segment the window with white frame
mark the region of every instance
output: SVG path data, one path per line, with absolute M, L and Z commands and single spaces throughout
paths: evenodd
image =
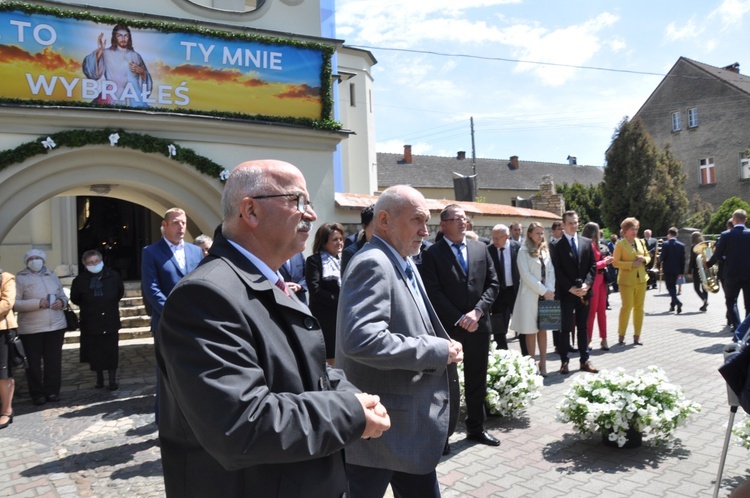
M 673 132 L 680 131 L 681 129 L 681 113 L 678 111 L 672 113 L 672 130 Z
M 740 179 L 750 179 L 750 157 L 744 152 L 739 152 Z
M 700 183 L 703 185 L 715 184 L 716 181 L 715 172 L 714 158 L 710 157 L 708 158 L 700 160 Z
M 697 108 L 692 108 L 688 109 L 688 126 L 689 128 L 693 128 L 698 126 L 698 117 Z

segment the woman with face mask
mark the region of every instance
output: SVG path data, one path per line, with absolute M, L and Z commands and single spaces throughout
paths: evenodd
M 24 254 L 24 261 L 26 268 L 16 274 L 16 298 L 14 309 L 18 314 L 18 331 L 27 355 L 28 365 L 26 372 L 31 398 L 35 405 L 58 401 L 61 387 L 62 347 L 67 324 L 63 310 L 67 305 L 68 301 L 63 291 L 62 285 L 56 274 L 45 267 L 46 253 L 37 249 L 31 249 Z
M 124 294 L 124 286 L 118 273 L 103 265 L 102 256 L 98 251 L 91 250 L 84 253 L 82 259 L 85 270 L 80 271 L 72 283 L 70 297 L 72 302 L 80 307 L 80 363 L 89 363 L 91 371 L 97 372 L 95 388 L 104 388 L 104 370 L 108 370 L 108 390 L 118 390 L 117 373 L 119 354 L 118 348 L 120 323 L 119 302 Z

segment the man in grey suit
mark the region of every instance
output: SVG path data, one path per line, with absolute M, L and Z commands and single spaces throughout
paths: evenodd
M 413 188 L 400 185 L 386 189 L 374 205 L 375 229 L 372 239 L 351 261 L 344 277 L 339 301 L 335 364 L 344 371 L 351 382 L 368 392 L 378 395 L 389 411 L 393 427 L 379 439 L 359 441 L 346 448 L 346 456 L 351 498 L 381 498 L 390 482 L 395 497 L 440 497 L 435 468 L 457 417 L 458 391 L 455 364 L 463 359 L 462 345 L 448 337 L 427 297 L 419 275 L 412 265 L 411 257 L 419 253 L 422 240 L 428 233 L 426 224 L 430 214 L 424 197 Z
M 162 373 L 159 436 L 167 497 L 342 497 L 347 490 L 343 448 L 362 438 L 378 438 L 389 426 L 388 415 L 376 396 L 362 393 L 345 379 L 342 372 L 326 366 L 323 335 L 310 310 L 288 291 L 278 272 L 284 261 L 303 250 L 316 215 L 310 203 L 304 177 L 292 164 L 273 160 L 247 162 L 235 168 L 226 183 L 222 198 L 223 222 L 208 255 L 195 271 L 183 278 L 167 298 L 156 340 L 157 359 Z

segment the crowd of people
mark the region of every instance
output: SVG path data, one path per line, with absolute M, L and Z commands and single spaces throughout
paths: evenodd
M 518 336 L 521 353 L 536 359 L 539 375 L 548 376 L 548 331 L 538 321 L 540 302 L 559 301 L 559 326 L 552 334 L 561 376 L 570 373 L 570 358 L 576 349 L 581 372 L 598 373 L 589 358 L 597 325 L 600 349 L 609 350 L 606 321 L 609 292 L 621 293 L 617 345 L 624 345 L 632 317 L 633 345 L 643 345 L 644 299 L 657 270 L 670 295 L 670 312 L 682 313 L 678 284 L 688 272 L 706 311 L 709 293 L 702 285 L 701 271 L 720 264 L 729 323 L 740 326 L 737 296 L 743 290 L 747 310 L 750 303 L 750 237 L 744 210 L 734 212 L 733 227 L 722 234 L 709 261 L 697 261 L 692 249 L 703 240 L 700 233 L 693 234 L 688 262 L 676 228 L 669 228 L 666 241 L 654 242 L 648 229 L 641 239 L 639 220 L 627 217 L 607 242 L 597 224 L 589 221 L 579 233 L 579 214 L 568 210 L 548 228 L 538 223 L 493 226 L 490 239 L 478 236 L 461 205 L 449 204 L 441 211 L 435 243 L 428 243 L 430 212 L 423 194 L 404 184 L 386 189 L 374 204 L 361 211 L 361 229 L 349 237 L 341 223 L 322 223 L 315 233 L 310 257 L 303 256 L 316 216 L 301 171 L 287 162 L 268 160 L 243 163 L 232 171 L 222 195 L 223 221 L 212 237 L 201 234 L 192 245 L 184 241 L 188 218 L 181 208 L 168 209 L 161 223 L 162 239 L 142 249 L 142 290 L 150 312 L 158 367 L 156 411 L 167 496 L 297 496 L 314 490 L 317 496 L 381 497 L 390 484 L 395 496 L 440 497 L 435 468 L 441 456 L 451 452 L 448 441 L 458 422 L 459 388 L 457 365 L 463 362 L 466 438 L 495 448 L 502 442 L 485 429 L 488 356 L 491 341 L 508 350 L 511 331 Z M 0 270 L 0 430 L 13 422 L 14 367 L 8 358 L 17 333 L 29 359 L 26 371 L 31 400 L 38 405 L 60 400 L 62 347 L 68 299 L 80 308 L 80 358 L 96 374 L 95 388 L 101 388 L 118 389 L 119 303 L 124 293 L 123 282 L 94 249 L 82 253 L 82 267 L 67 297 L 58 276 L 46 267 L 46 253 L 33 248 L 24 255 L 25 268 L 15 275 Z

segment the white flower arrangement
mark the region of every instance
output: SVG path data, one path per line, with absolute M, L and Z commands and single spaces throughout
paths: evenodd
M 635 430 L 647 435 L 653 435 L 657 443 L 671 438 L 675 429 L 684 423 L 691 414 L 699 412 L 701 408 L 699 404 L 686 400 L 681 388 L 669 382 L 663 370 L 653 365 L 644 370 L 639 370 L 633 375 L 628 374 L 621 368 L 611 371 L 603 371 L 596 375 L 587 375 L 576 380 L 557 407 L 557 420 L 564 423 L 572 422 L 575 429 L 584 435 L 590 435 L 596 431 L 608 432 L 608 439 L 621 447 L 628 441 L 626 434 L 628 430 Z
M 538 373 L 535 361 L 527 356 L 521 356 L 518 352 L 506 350 L 496 349 L 493 342 L 489 353 L 487 377 L 487 392 L 485 400 L 489 413 L 510 417 L 515 416 L 519 412 L 529 406 L 530 402 L 541 395 L 540 390 L 543 384 L 543 379 Z M 465 405 L 463 363 L 459 363 L 459 377 L 461 389 L 461 402 Z
M 732 429 L 732 433 L 734 434 L 736 444 L 746 449 L 750 449 L 750 416 L 746 415 L 740 424 L 735 425 Z

